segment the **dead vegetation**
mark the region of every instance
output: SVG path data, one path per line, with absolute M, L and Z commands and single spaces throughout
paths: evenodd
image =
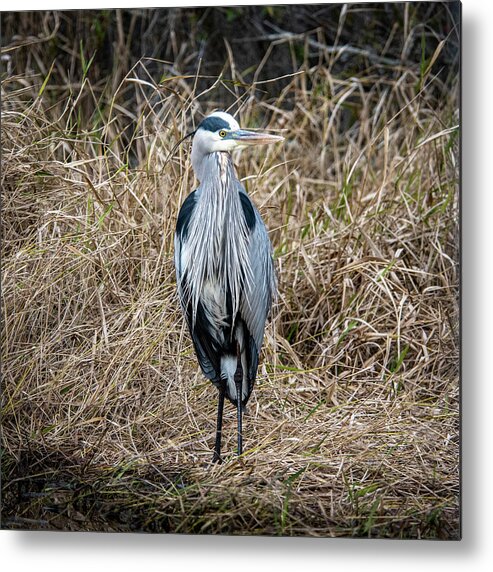
M 197 76 L 178 73 L 171 63 L 159 62 L 163 75 L 153 76 L 145 56 L 123 74 L 110 93 L 88 80 L 91 54 L 72 54 L 80 72 L 79 83 L 64 83 L 60 64 L 44 61 L 45 73 L 12 69 L 2 78 L 3 368 L 2 439 L 3 527 L 283 535 L 455 538 L 459 537 L 458 124 L 458 78 L 433 67 L 453 32 L 438 37 L 432 57 L 404 65 L 371 62 L 355 76 L 333 73 L 339 57 L 319 46 L 319 30 L 301 40 L 306 50 L 318 50 L 318 63 L 307 58 L 297 64 L 276 96 L 269 96 L 269 84 L 243 76 L 230 49 L 221 75 L 209 80 L 209 88 L 199 89 Z M 272 232 L 281 295 L 267 331 L 258 380 L 245 421 L 245 454 L 240 463 L 235 457 L 235 410 L 226 407 L 223 445 L 227 458 L 223 466 L 210 465 L 215 431 L 216 391 L 200 373 L 178 307 L 172 258 L 174 228 L 178 207 L 194 185 L 186 143 L 167 161 L 170 149 L 206 112 L 223 107 L 226 92 L 243 126 L 277 129 L 287 138 L 284 146 L 235 155 L 238 171 Z M 5 52 L 9 57 L 26 50 L 39 60 L 43 49 L 29 37 L 24 43 L 17 38 Z M 293 38 L 274 38 L 265 58 L 275 57 L 275 46 L 283 42 L 296 47 Z

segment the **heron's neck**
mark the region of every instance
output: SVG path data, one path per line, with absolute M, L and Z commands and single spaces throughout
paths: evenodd
M 214 152 L 202 156 L 201 169 L 200 186 L 199 201 L 200 212 L 207 219 L 210 231 L 217 237 L 221 237 L 225 226 L 230 228 L 241 207 L 239 192 L 240 184 L 236 175 L 231 155 L 226 152 Z
M 226 152 L 216 152 L 194 156 L 192 150 L 192 164 L 194 171 L 202 186 L 212 187 L 218 190 L 228 188 L 228 183 L 237 179 L 232 159 L 230 153 Z

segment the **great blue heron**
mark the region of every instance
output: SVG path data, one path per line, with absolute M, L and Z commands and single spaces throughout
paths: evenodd
M 185 199 L 178 216 L 175 237 L 175 262 L 179 298 L 201 369 L 219 390 L 216 436 L 213 460 L 220 462 L 223 407 L 225 396 L 236 406 L 238 431 L 237 446 L 238 455 L 242 455 L 242 413 L 251 394 L 257 373 L 259 353 L 262 345 L 265 325 L 276 289 L 271 246 L 263 220 L 237 177 L 230 153 L 234 149 L 242 146 L 273 143 L 284 140 L 281 136 L 243 130 L 232 116 L 224 112 L 215 112 L 204 119 L 193 133 L 191 160 L 195 174 L 201 185 Z

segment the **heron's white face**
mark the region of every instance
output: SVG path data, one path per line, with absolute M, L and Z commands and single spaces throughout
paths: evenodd
M 214 112 L 203 120 L 199 126 L 193 139 L 193 146 L 196 152 L 203 154 L 208 154 L 213 152 L 222 151 L 230 152 L 237 147 L 237 142 L 231 137 L 231 133 L 240 129 L 238 122 L 229 114 L 224 112 Z
M 268 134 L 242 130 L 234 117 L 225 112 L 218 111 L 211 114 L 204 119 L 198 127 L 193 139 L 193 153 L 197 155 L 203 155 L 215 152 L 222 151 L 230 152 L 236 148 L 249 145 L 265 144 L 275 142 L 282 141 L 284 137 Z

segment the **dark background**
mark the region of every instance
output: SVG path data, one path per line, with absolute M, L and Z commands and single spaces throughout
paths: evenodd
M 332 4 L 226 7 L 101 10 L 49 12 L 6 12 L 2 14 L 1 31 L 3 48 L 29 44 L 29 49 L 16 49 L 11 52 L 12 73 L 38 72 L 45 73 L 55 59 L 57 64 L 53 72 L 62 75 L 57 68 L 62 67 L 65 77 L 60 77 L 60 83 L 80 82 L 81 69 L 74 65 L 74 54 L 80 60 L 93 60 L 87 75 L 93 86 L 102 93 L 115 84 L 125 70 L 131 69 L 142 57 L 168 61 L 163 71 L 163 62 L 145 62 L 157 82 L 169 75 L 196 74 L 199 69 L 202 76 L 218 76 L 224 68 L 230 48 L 237 69 L 246 83 L 252 80 L 259 64 L 274 41 L 275 57 L 270 57 L 260 72 L 258 80 L 270 79 L 294 72 L 303 64 L 308 67 L 330 63 L 332 71 L 340 77 L 357 75 L 370 66 L 382 76 L 394 77 L 396 61 L 404 65 L 430 59 L 439 43 L 437 33 L 452 36 L 434 64 L 444 84 L 458 73 L 458 34 L 453 31 L 459 20 L 460 2 L 415 2 L 411 3 Z M 327 51 L 322 62 L 319 47 L 309 43 L 304 34 L 315 31 L 320 44 L 334 48 L 349 46 L 349 50 L 335 54 Z M 289 79 L 268 84 L 268 96 L 277 96 L 287 83 Z M 414 28 L 413 41 L 404 45 L 405 32 Z M 198 88 L 208 87 L 211 78 L 201 77 Z M 38 42 L 38 56 L 33 50 L 32 42 Z M 229 94 L 223 93 L 226 103 Z

